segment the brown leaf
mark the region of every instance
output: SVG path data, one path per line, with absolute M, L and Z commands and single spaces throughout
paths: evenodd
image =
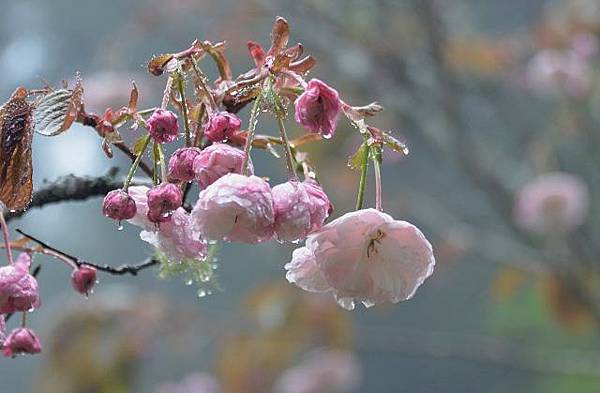
M 32 166 L 31 145 L 33 133 L 33 109 L 27 100 L 28 91 L 20 86 L 12 94 L 8 101 L 0 107 L 0 199 L 11 212 L 25 209 L 30 204 L 33 187 L 32 180 Z
M 268 55 L 274 56 L 278 54 L 287 46 L 289 39 L 289 26 L 287 20 L 281 17 L 277 17 L 273 25 L 271 36 L 271 47 L 268 53 Z
M 162 75 L 164 71 L 167 64 L 173 59 L 174 55 L 172 54 L 161 54 L 163 55 L 158 55 L 152 58 L 149 62 L 147 67 L 149 72 L 154 75 L 158 76 Z
M 259 43 L 252 41 L 248 41 L 247 45 L 250 53 L 250 55 L 253 59 L 256 66 L 257 67 L 261 67 L 265 62 L 266 53 L 265 52 L 263 48 Z
M 131 82 L 133 86 L 131 91 L 128 106 L 129 110 L 130 109 L 131 113 L 133 113 L 137 111 L 137 106 L 139 95 L 139 93 L 136 85 L 135 82 Z
M 75 85 L 72 91 L 71 100 L 70 98 L 67 113 L 64 122 L 60 130 L 62 132 L 68 130 L 77 118 L 79 114 L 80 110 L 82 106 L 83 94 L 84 91 L 81 78 L 77 75 Z
M 316 65 L 316 59 L 311 55 L 309 55 L 299 60 L 291 63 L 289 67 L 290 70 L 297 73 L 302 74 L 306 73 Z

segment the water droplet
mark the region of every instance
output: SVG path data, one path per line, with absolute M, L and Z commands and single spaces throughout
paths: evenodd
M 119 221 L 118 227 L 117 225 L 117 230 L 120 231 L 121 231 L 125 228 L 123 226 Z
M 202 289 L 198 291 L 198 297 L 200 297 L 201 298 L 206 296 L 207 294 L 208 293 L 204 290 Z
M 191 286 L 193 284 L 193 280 L 189 279 L 191 280 L 186 281 L 186 285 Z

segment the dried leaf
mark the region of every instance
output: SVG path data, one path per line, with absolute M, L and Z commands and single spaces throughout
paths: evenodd
M 131 113 L 135 113 L 137 110 L 137 102 L 138 104 L 139 93 L 136 85 L 135 82 L 132 82 L 133 87 L 132 88 L 128 104 L 128 107 L 131 112 Z
M 252 41 L 248 41 L 247 45 L 250 53 L 250 55 L 253 59 L 256 66 L 257 67 L 261 67 L 265 62 L 266 53 L 265 52 L 263 48 L 259 43 Z
M 152 58 L 149 62 L 147 67 L 149 72 L 154 75 L 158 76 L 162 75 L 168 63 L 174 58 L 174 54 L 161 54 L 163 55 L 158 55 Z
M 289 39 L 289 26 L 287 20 L 281 17 L 277 17 L 274 23 L 271 35 L 271 47 L 268 54 L 273 56 L 278 54 L 287 46 Z

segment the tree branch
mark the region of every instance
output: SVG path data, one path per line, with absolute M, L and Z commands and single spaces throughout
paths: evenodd
M 105 175 L 98 177 L 67 175 L 47 183 L 33 193 L 32 200 L 28 208 L 40 208 L 46 205 L 56 203 L 70 201 L 82 201 L 92 197 L 103 196 L 111 190 L 122 187 L 123 183 L 123 179 L 116 176 L 119 168 L 113 167 Z M 28 210 L 6 214 L 6 220 L 9 221 L 26 213 Z M 138 185 L 151 184 L 141 180 L 134 180 L 131 184 Z

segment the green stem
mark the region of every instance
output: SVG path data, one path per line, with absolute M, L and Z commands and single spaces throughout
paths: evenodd
M 138 111 L 137 113 L 140 115 L 144 115 L 152 113 L 158 108 L 154 107 L 152 108 L 150 108 Z
M 161 171 L 161 181 L 166 183 L 167 179 L 167 170 L 165 156 L 161 144 L 157 144 L 158 148 L 160 161 Z
M 185 86 L 182 72 L 181 74 L 180 72 L 177 79 L 177 87 L 181 100 L 183 120 L 184 121 L 185 137 L 186 145 L 187 147 L 191 146 L 191 134 L 189 126 L 188 111 L 186 99 L 185 94 Z
M 25 311 L 26 312 L 22 312 L 21 325 L 21 327 L 25 328 L 27 323 L 27 312 Z
M 375 178 L 375 206 L 377 210 L 382 211 L 382 188 L 381 165 L 381 150 L 376 150 L 373 155 L 373 159 Z
M 247 176 L 249 175 L 248 170 L 249 163 L 250 157 L 250 153 L 252 146 L 253 139 L 254 139 L 257 122 L 258 115 L 260 107 L 260 103 L 262 99 L 262 95 L 258 95 L 255 99 L 254 103 L 252 107 L 250 117 L 249 126 L 244 152 L 244 158 L 242 164 L 242 173 Z
M 126 179 L 124 183 L 123 189 L 126 191 L 127 190 L 136 171 L 148 146 L 151 138 L 149 134 L 145 136 L 144 142 L 142 148 L 140 152 L 136 157 L 130 169 Z
M 288 174 L 288 180 L 298 180 L 298 178 L 289 141 L 286 133 L 285 126 L 280 108 L 279 107 L 276 111 L 281 140 L 284 148 L 286 163 Z M 281 101 L 277 98 L 278 107 Z
M 361 174 L 359 182 L 358 194 L 357 195 L 356 210 L 362 209 L 363 205 L 365 192 L 367 183 L 368 165 L 368 157 L 369 151 L 366 152 L 365 158 L 361 164 Z

